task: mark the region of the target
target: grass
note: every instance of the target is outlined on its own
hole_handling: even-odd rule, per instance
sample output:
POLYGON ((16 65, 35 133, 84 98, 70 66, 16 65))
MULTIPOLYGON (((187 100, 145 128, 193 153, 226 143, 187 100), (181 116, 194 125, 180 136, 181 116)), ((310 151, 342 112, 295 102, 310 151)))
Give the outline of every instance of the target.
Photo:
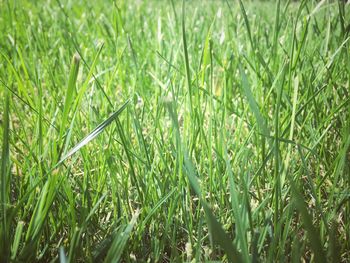
POLYGON ((342 1, 174 1, 73 1, 67 0, 45 1, 4 1, 0 2, 0 75, 1 195, 0 262, 207 262, 347 262, 350 258, 350 101, 350 5, 342 1))

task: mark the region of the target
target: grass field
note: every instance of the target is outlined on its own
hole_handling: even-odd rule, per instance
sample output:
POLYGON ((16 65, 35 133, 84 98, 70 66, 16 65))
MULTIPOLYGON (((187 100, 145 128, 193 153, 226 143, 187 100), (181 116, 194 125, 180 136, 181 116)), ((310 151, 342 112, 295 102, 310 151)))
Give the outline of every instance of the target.
POLYGON ((243 262, 350 262, 350 247, 350 5, 342 1, 192 1, 92 1, 82 0, 20 1, 0 0, 0 145, 1 153, 0 262, 204 262, 208 261, 243 262))

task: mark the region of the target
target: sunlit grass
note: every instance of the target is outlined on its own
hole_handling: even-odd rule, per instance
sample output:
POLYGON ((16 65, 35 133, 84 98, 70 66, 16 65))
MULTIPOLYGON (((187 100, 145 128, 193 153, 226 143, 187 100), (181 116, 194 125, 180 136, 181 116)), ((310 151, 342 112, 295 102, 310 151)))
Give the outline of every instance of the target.
POLYGON ((350 172, 350 107, 349 102, 350 82, 350 5, 342 1, 153 1, 5 1, 0 1, 0 117, 1 130, 0 262, 184 262, 224 261, 229 262, 345 262, 350 258, 350 206, 349 202, 350 172))

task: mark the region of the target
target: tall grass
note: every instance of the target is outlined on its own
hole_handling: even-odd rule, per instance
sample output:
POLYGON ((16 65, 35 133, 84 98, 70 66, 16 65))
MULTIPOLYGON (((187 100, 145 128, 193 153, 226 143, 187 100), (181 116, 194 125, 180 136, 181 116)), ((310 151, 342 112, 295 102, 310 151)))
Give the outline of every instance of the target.
POLYGON ((349 200, 350 178, 350 115, 349 94, 350 81, 349 35, 350 5, 342 1, 120 1, 11 1, 0 1, 0 133, 1 137, 0 262, 199 262, 212 261, 235 262, 347 262, 350 257, 350 207, 349 200))

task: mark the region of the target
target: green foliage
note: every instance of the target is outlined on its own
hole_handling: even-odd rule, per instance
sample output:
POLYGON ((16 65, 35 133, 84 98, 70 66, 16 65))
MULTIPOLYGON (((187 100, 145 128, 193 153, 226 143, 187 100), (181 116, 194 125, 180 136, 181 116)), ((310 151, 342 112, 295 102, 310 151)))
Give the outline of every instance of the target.
POLYGON ((3 0, 0 6, 0 262, 282 262, 346 262, 350 256, 350 164, 350 64, 349 51, 350 5, 342 1, 120 1, 55 0, 51 1, 3 0))

